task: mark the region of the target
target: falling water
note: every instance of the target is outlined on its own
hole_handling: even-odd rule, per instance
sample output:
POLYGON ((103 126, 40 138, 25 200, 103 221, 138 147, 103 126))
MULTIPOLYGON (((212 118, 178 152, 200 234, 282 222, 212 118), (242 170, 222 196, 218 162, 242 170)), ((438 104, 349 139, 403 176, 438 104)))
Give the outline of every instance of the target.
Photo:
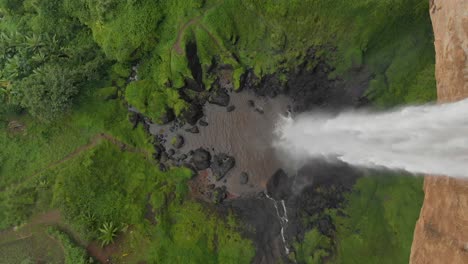
POLYGON ((267 198, 272 201, 274 206, 276 210, 277 215, 279 219, 281 227, 281 231, 280 232, 286 254, 287 256, 289 253, 289 248, 288 248, 286 239, 284 234, 284 230, 288 222, 289 222, 287 214, 287 211, 284 200, 280 200, 280 201, 282 209, 281 211, 278 206, 278 202, 273 198, 269 196, 267 192, 264 192, 267 198))
POLYGON ((316 113, 303 114, 294 118, 283 116, 277 125, 274 146, 291 162, 302 163, 311 158, 337 159, 352 165, 372 168, 381 167, 392 169, 405 170, 409 172, 433 174, 468 178, 468 100, 451 103, 404 107, 393 111, 372 113, 368 111, 349 111, 338 114, 316 113))

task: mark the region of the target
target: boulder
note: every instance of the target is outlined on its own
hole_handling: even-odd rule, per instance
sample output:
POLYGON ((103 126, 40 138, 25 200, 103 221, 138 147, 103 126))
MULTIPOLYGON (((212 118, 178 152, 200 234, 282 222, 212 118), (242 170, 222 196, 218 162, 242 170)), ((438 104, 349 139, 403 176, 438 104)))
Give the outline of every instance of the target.
POLYGON ((230 101, 230 97, 227 92, 226 89, 218 89, 212 93, 208 100, 209 103, 214 104, 221 106, 227 107, 228 106, 230 101))
POLYGON ((216 204, 219 204, 223 202, 227 197, 227 190, 225 186, 221 186, 223 187, 216 187, 213 191, 212 197, 212 201, 216 204))
POLYGON ((231 106, 228 106, 226 110, 227 112, 231 112, 235 110, 235 106, 233 105, 229 105, 231 106))
POLYGON ((222 179, 227 173, 229 170, 233 168, 235 164, 235 160, 233 157, 223 153, 221 153, 214 156, 213 162, 211 165, 211 167, 213 174, 218 181, 222 179))
POLYGON ((260 80, 254 73, 252 69, 250 69, 240 76, 240 86, 238 90, 236 91, 240 91, 244 89, 254 89, 259 84, 260 80))
POLYGON ((161 117, 160 120, 163 125, 173 121, 175 119, 175 115, 172 109, 168 108, 167 108, 165 112, 161 117))
POLYGON ((249 179, 249 175, 245 172, 242 172, 240 175, 240 183, 244 185, 245 184, 247 184, 249 179))
POLYGON ((201 105, 194 103, 193 103, 189 105, 189 106, 182 114, 183 118, 187 121, 186 122, 193 126, 196 125, 197 121, 202 117, 203 117, 203 109, 201 105))
POLYGON ((205 126, 203 127, 208 126, 208 123, 206 121, 202 120, 200 120, 199 123, 200 126, 205 126))
POLYGON ((194 165, 197 170, 203 170, 208 168, 209 166, 210 168, 211 160, 211 154, 206 150, 202 148, 198 148, 200 149, 195 150, 193 154, 191 159, 191 163, 194 165))
POLYGON ((185 131, 190 133, 197 134, 199 133, 199 130, 198 125, 197 127, 196 125, 192 127, 185 130, 185 131))
POLYGON ((184 144, 184 138, 180 135, 176 135, 171 141, 171 143, 175 148, 180 149, 184 144))
POLYGON ((267 183, 267 190, 268 194, 276 200, 285 200, 289 197, 290 193, 290 183, 289 178, 285 172, 281 169, 278 169, 274 174, 269 180, 267 183))

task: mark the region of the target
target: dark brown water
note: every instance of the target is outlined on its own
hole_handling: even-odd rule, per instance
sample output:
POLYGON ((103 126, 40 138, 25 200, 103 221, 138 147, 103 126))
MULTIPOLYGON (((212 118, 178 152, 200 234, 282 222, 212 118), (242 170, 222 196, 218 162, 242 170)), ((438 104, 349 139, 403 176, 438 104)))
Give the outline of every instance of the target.
POLYGON ((250 91, 230 94, 230 105, 236 106, 233 112, 227 112, 226 107, 206 103, 204 109, 205 117, 201 118, 210 124, 206 127, 198 125, 200 134, 194 134, 184 131, 192 126, 187 124, 176 131, 171 131, 166 127, 151 124, 150 131, 153 135, 162 134, 167 136, 166 148, 170 150, 170 139, 177 134, 182 135, 185 140, 183 147, 177 150, 175 156, 203 147, 211 152, 212 156, 218 153, 225 153, 234 157, 236 161, 235 167, 229 171, 225 177, 217 182, 211 175, 210 169, 208 169, 209 181, 219 186, 225 185, 230 193, 240 195, 261 191, 265 189, 268 180, 281 165, 272 147, 273 133, 276 122, 280 115, 286 114, 289 102, 288 98, 280 95, 275 98, 259 97, 250 91), (241 172, 246 172, 249 176, 248 184, 241 184, 241 172))

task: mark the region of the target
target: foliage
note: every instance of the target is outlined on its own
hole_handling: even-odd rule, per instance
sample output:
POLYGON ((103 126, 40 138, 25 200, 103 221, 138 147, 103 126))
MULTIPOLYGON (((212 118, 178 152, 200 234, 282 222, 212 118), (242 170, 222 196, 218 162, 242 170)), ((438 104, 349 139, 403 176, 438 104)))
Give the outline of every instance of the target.
POLYGON ((373 175, 368 177, 360 178, 349 197, 348 205, 344 211, 345 217, 334 215, 337 228, 337 254, 333 263, 407 263, 409 258, 415 224, 424 198, 422 187, 423 178, 417 178, 409 175, 397 176, 386 173, 380 175, 373 175))
POLYGON ((200 204, 190 201, 185 201, 183 204, 171 203, 169 207, 165 209, 165 214, 158 218, 158 223, 154 234, 155 238, 151 247, 156 250, 149 252, 149 259, 156 263, 166 263, 170 262, 183 263, 249 263, 255 254, 253 246, 251 242, 243 238, 236 231, 237 224, 233 216, 227 216, 226 220, 213 215, 208 214, 200 204))
MULTIPOLYGON (((71 17, 65 13, 61 0, 48 1, 44 0, 33 1, 26 1, 22 2, 23 8, 11 8, 12 2, 8 1, 3 3, 10 12, 2 20, 5 26, 0 27, 0 80, 2 91, 3 103, 15 104, 25 108, 33 115, 43 120, 54 120, 63 112, 69 109, 73 98, 77 95, 84 84, 99 77, 99 69, 105 61, 99 50, 93 41, 90 32, 71 17)), ((20 6, 19 1, 13 6, 20 6)))
POLYGON ((114 239, 119 231, 119 228, 116 227, 112 221, 111 222, 107 222, 103 224, 101 228, 98 229, 100 233, 99 237, 98 237, 101 242, 101 246, 103 247, 112 243, 113 243, 114 239))
POLYGON ((167 108, 173 108, 177 116, 186 108, 186 103, 179 96, 177 91, 170 89, 158 89, 154 83, 148 80, 139 81, 133 82, 127 86, 125 95, 128 102, 137 109, 157 122, 166 112, 167 108))
POLYGON ((16 83, 15 86, 16 93, 13 100, 18 102, 18 104, 27 109, 28 109, 30 114, 37 117, 42 120, 53 120, 63 114, 63 112, 71 107, 72 98, 78 93, 78 89, 75 84, 76 82, 74 74, 70 69, 64 68, 58 64, 56 65, 47 65, 42 68, 37 69, 36 72, 21 80, 16 83))
POLYGON ((331 243, 330 238, 321 234, 316 227, 306 233, 304 239, 302 243, 294 243, 294 247, 296 254, 296 261, 300 263, 314 264, 323 263, 323 259, 329 255, 327 250, 331 247, 331 243))
POLYGON ((85 264, 94 263, 93 259, 87 256, 86 250, 78 245, 64 232, 58 229, 50 226, 47 230, 48 234, 52 235, 55 238, 61 243, 64 250, 65 256, 65 264, 85 264))

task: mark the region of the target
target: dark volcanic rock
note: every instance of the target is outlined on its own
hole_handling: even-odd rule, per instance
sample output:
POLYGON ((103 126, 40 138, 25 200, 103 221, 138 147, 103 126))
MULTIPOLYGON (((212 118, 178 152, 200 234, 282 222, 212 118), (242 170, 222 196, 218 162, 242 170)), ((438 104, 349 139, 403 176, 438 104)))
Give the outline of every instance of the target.
POLYGON ((281 82, 275 73, 270 75, 267 75, 263 77, 259 86, 255 91, 257 95, 263 96, 267 96, 271 98, 275 97, 279 94, 284 93, 285 89, 285 85, 281 83, 281 82))
POLYGON ((195 103, 191 103, 188 108, 184 111, 182 115, 185 120, 191 125, 196 125, 197 121, 202 117, 203 117, 203 107, 200 105, 195 103))
POLYGON ((229 105, 231 106, 228 106, 226 110, 227 112, 231 112, 235 110, 235 106, 233 105, 229 105))
POLYGON ((247 184, 249 179, 249 175, 245 172, 242 172, 240 176, 240 183, 243 184, 247 184))
POLYGON ((128 117, 130 122, 133 126, 133 129, 135 129, 140 121, 144 121, 143 120, 140 114, 135 112, 131 112, 130 110, 128 117))
POLYGON ((216 187, 213 191, 212 199, 214 203, 219 204, 223 202, 227 197, 227 190, 225 186, 221 186, 223 187, 216 187))
POLYGON ((164 152, 164 148, 162 146, 156 145, 155 144, 154 149, 153 158, 157 160, 159 160, 161 158, 161 154, 164 152))
POLYGON ((166 152, 162 152, 164 153, 161 153, 160 162, 163 163, 167 161, 168 159, 168 154, 166 152))
POLYGON ((224 89, 216 89, 213 93, 208 100, 209 103, 214 104, 221 106, 227 107, 229 105, 230 99, 230 98, 226 90, 224 89))
POLYGON ((167 108, 164 114, 160 119, 160 120, 162 124, 166 124, 174 120, 175 119, 175 115, 172 109, 168 108, 167 108))
POLYGON ((279 169, 270 179, 267 184, 267 190, 268 194, 276 200, 283 200, 287 199, 291 192, 291 188, 290 190, 291 185, 289 179, 289 178, 285 172, 281 169, 279 169))
POLYGON ((189 67, 191 71, 193 78, 199 86, 203 87, 203 72, 201 64, 199 59, 197 50, 197 46, 195 42, 189 42, 186 46, 186 53, 188 61, 189 67))
POLYGON ((206 121, 202 120, 200 120, 199 123, 200 126, 208 126, 208 123, 206 121))
POLYGON ((234 167, 235 163, 235 159, 232 157, 227 155, 227 154, 222 153, 214 156, 213 162, 211 166, 211 168, 213 172, 213 174, 218 181, 224 177, 228 171, 234 167))
POLYGON ((184 144, 184 138, 180 135, 176 135, 172 140, 172 142, 171 142, 174 147, 178 149, 181 148, 184 144))
POLYGON ((203 92, 205 90, 203 86, 199 85, 195 80, 191 79, 185 79, 185 87, 193 91, 199 92, 203 92))
POLYGON ((240 76, 240 88, 236 91, 240 91, 244 89, 253 89, 260 83, 260 79, 255 75, 252 69, 250 69, 240 76))
POLYGON ((185 131, 190 133, 197 134, 199 133, 199 129, 198 126, 194 125, 196 126, 194 126, 190 128, 185 130, 185 131))
POLYGON ((191 161, 197 170, 203 170, 209 167, 210 167, 211 161, 211 155, 207 150, 200 148, 196 150, 195 150, 192 156, 191 161))
POLYGON ((173 149, 169 149, 167 152, 168 157, 171 157, 175 154, 175 150, 173 149))
POLYGON ((162 163, 160 163, 159 166, 159 170, 162 172, 166 172, 167 170, 166 166, 162 163))

